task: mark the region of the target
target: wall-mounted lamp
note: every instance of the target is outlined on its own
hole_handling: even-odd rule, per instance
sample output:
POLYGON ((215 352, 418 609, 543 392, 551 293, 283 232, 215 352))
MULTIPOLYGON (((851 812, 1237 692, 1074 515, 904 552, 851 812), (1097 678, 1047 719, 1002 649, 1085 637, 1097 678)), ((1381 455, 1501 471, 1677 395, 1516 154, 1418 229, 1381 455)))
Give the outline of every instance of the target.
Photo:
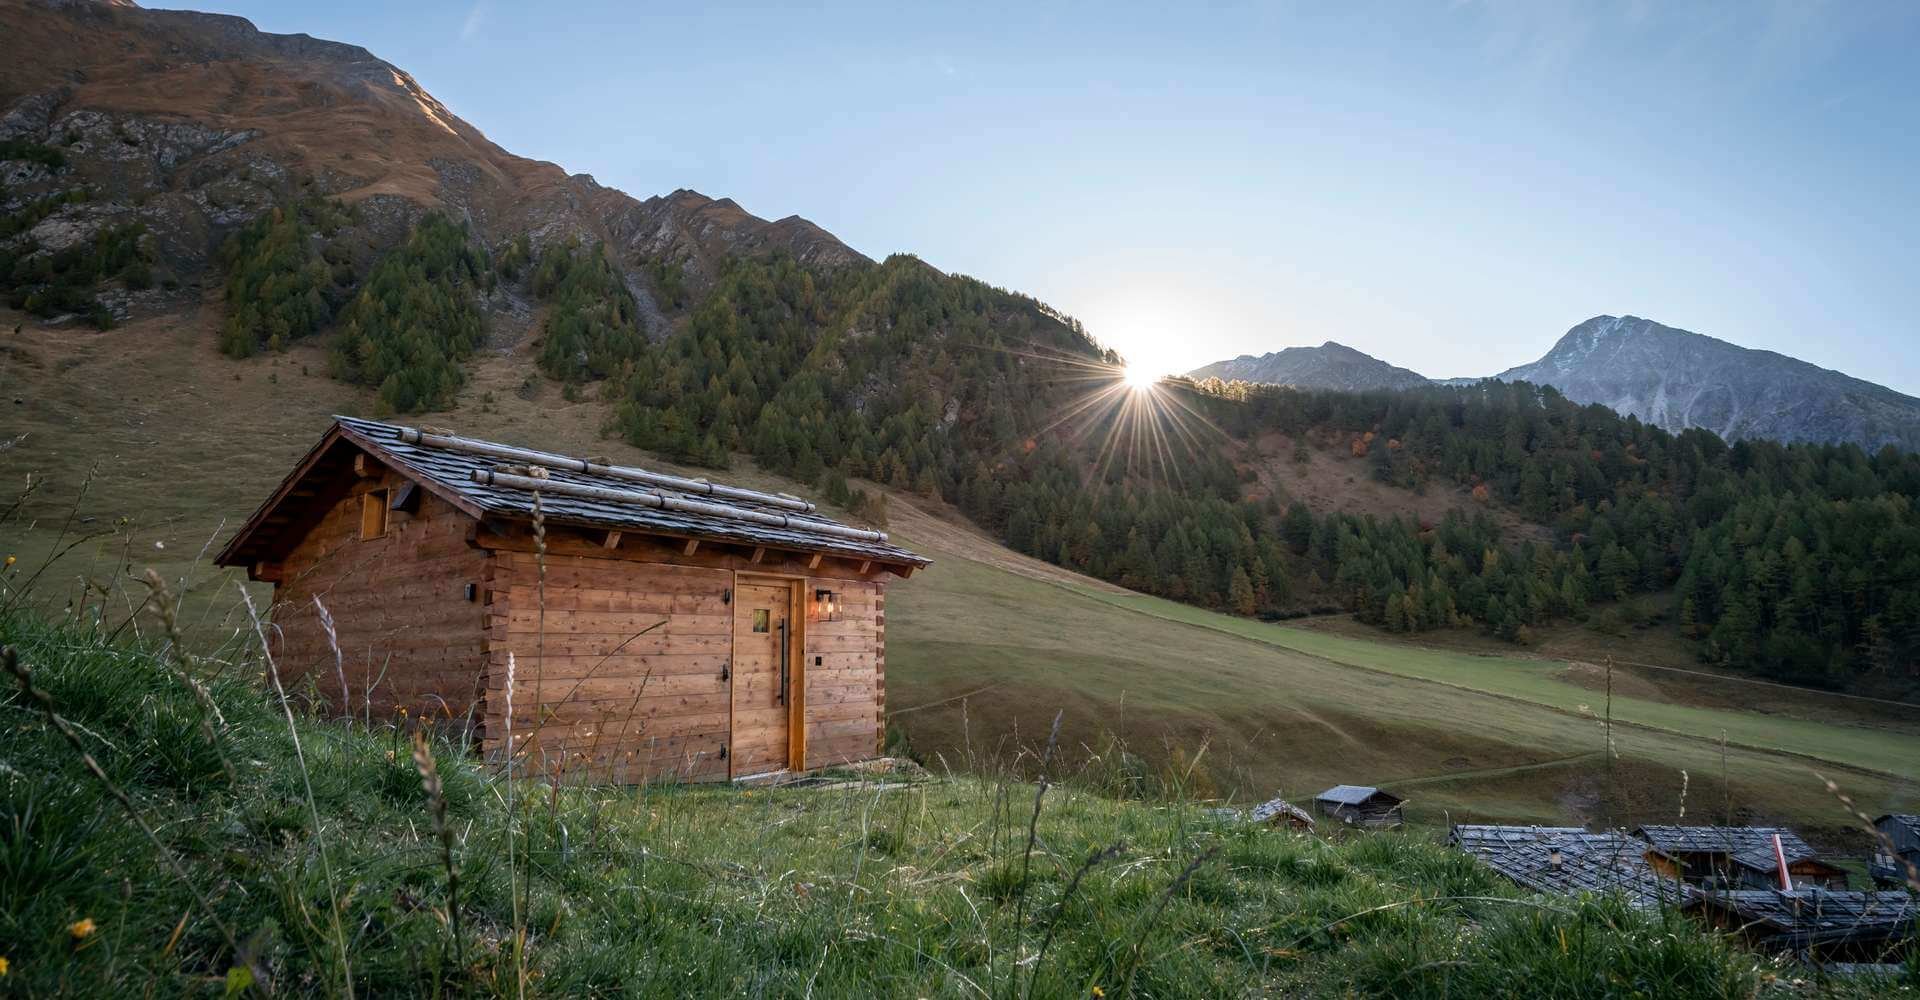
POLYGON ((821 621, 839 621, 839 606, 832 591, 827 589, 815 589, 814 594, 814 605, 815 619, 821 621))

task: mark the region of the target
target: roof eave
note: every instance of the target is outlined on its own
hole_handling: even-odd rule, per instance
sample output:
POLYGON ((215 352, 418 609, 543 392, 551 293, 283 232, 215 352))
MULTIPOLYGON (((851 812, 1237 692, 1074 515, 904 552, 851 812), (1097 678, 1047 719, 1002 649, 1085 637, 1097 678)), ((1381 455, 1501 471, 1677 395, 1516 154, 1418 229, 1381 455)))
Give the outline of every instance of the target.
POLYGON ((343 429, 337 419, 285 477, 272 494, 261 504, 215 557, 214 564, 222 566, 249 566, 249 562, 240 559, 239 554, 277 508, 281 506, 317 463, 331 445, 341 437, 343 429))
MULTIPOLYGON (((931 565, 933 560, 911 552, 906 558, 880 555, 824 546, 810 546, 795 542, 773 544, 721 534, 692 531, 669 531, 658 528, 601 522, 588 519, 547 516, 541 520, 549 525, 627 533, 636 537, 651 536, 668 539, 697 540, 715 544, 808 554, 815 554, 857 562, 868 562, 898 574, 903 569, 914 572, 931 565)), ((518 510, 483 511, 479 516, 486 524, 530 524, 533 519, 529 514, 518 510)))
POLYGON ((384 464, 399 471, 424 489, 475 519, 485 516, 484 512, 465 498, 437 483, 434 478, 409 465, 374 440, 344 425, 336 414, 329 428, 215 558, 216 565, 248 567, 250 575, 253 561, 242 559, 241 554, 266 521, 291 496, 335 443, 344 441, 375 457, 384 464))

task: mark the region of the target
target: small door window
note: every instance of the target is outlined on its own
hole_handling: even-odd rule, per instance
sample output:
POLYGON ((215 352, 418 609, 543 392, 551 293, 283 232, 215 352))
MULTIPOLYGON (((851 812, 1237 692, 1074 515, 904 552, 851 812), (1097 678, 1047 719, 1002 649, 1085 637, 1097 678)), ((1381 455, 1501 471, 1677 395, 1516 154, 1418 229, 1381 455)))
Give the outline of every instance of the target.
POLYGON ((754 609, 752 629, 753 633, 770 633, 770 609, 754 609))

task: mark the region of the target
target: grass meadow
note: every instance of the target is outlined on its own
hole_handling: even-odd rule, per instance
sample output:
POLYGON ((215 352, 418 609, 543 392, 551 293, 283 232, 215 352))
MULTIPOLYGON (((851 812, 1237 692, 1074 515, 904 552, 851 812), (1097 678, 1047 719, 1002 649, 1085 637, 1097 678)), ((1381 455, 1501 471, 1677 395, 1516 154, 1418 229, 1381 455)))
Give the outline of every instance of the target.
POLYGON ((1364 994, 1414 997, 1867 995, 1861 981, 1824 978, 1750 953, 1670 912, 1636 912, 1609 898, 1529 898, 1469 859, 1417 834, 1330 839, 1219 820, 1175 772, 1142 784, 1117 745, 1068 768, 1055 742, 1008 747, 950 762, 956 770, 852 776, 830 788, 584 787, 484 769, 465 751, 459 720, 338 723, 291 711, 261 681, 268 668, 243 640, 200 656, 175 648, 156 625, 143 641, 84 615, 58 622, 15 610, 0 615, 11 684, 0 700, 0 936, 7 965, 0 991, 25 996, 397 995, 556 996, 1194 997, 1364 994))

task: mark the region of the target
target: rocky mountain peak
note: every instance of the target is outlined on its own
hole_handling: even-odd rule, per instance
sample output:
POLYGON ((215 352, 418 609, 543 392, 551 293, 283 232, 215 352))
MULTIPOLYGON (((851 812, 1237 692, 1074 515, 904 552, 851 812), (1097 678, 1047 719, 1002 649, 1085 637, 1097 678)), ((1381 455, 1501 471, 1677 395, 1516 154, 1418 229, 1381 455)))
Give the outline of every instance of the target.
POLYGON ((1553 386, 1578 403, 1599 403, 1670 430, 1703 427, 1729 440, 1753 437, 1789 441, 1853 442, 1871 450, 1886 444, 1920 448, 1920 400, 1869 382, 1769 351, 1751 349, 1635 316, 1602 316, 1571 327, 1540 360, 1502 372, 1496 378, 1553 386))
POLYGON ((1217 377, 1227 381, 1263 382, 1305 388, 1337 389, 1347 391, 1409 388, 1429 383, 1425 377, 1406 369, 1396 367, 1357 350, 1330 340, 1317 347, 1298 346, 1256 357, 1247 355, 1194 370, 1189 376, 1196 379, 1217 377))

